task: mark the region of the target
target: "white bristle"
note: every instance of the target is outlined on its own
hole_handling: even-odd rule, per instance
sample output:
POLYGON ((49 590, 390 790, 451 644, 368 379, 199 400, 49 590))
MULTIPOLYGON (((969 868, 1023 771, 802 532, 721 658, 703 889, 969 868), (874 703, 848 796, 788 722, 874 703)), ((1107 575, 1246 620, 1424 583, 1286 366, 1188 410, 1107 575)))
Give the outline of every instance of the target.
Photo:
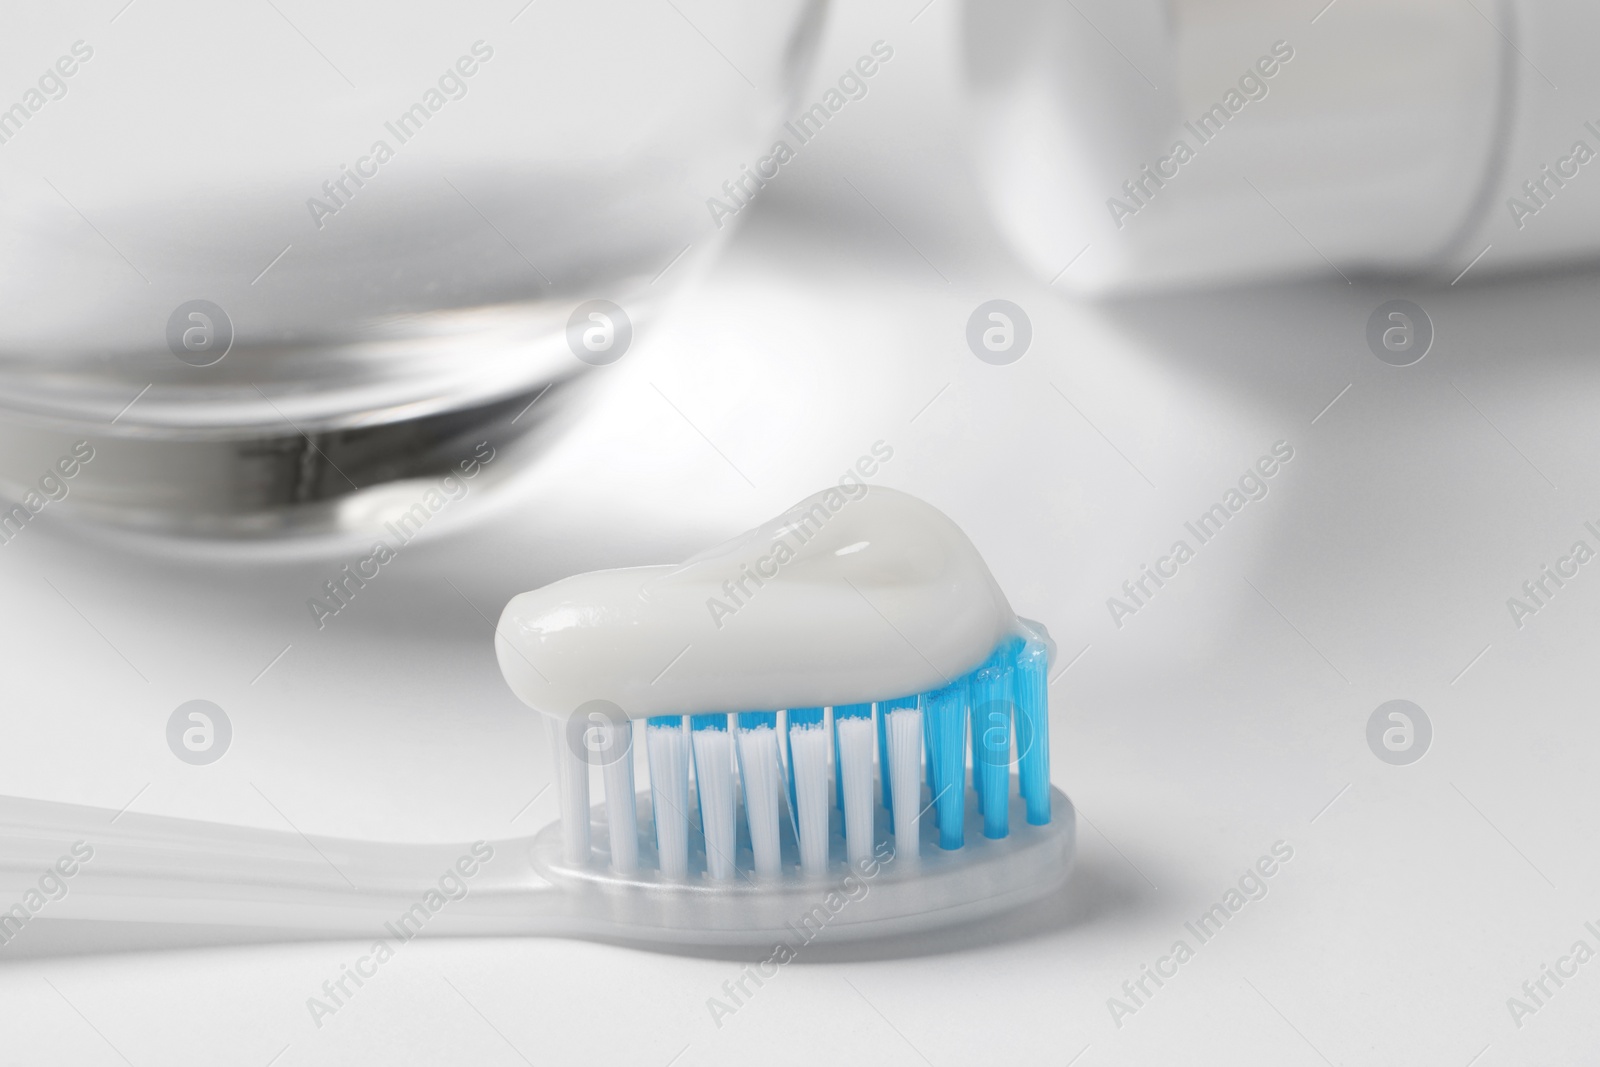
POLYGON ((688 746, 685 728, 680 720, 673 725, 659 725, 649 721, 645 731, 657 846, 662 874, 667 878, 686 879, 688 868, 688 746))
POLYGON ((589 768, 587 762, 569 746, 566 720, 547 715, 546 719, 556 772, 559 810, 563 839, 563 857, 568 864, 587 865, 590 855, 589 768))
POLYGON ((735 786, 732 764, 732 744, 728 729, 693 729, 691 733, 699 805, 705 845, 707 872, 712 880, 728 880, 734 876, 736 845, 736 825, 735 786))
POLYGON ((638 842, 637 807, 631 739, 632 723, 626 720, 618 723, 608 723, 598 728, 602 733, 602 751, 606 754, 602 774, 607 816, 609 849, 612 869, 619 874, 632 874, 638 870, 638 842))
POLYGON ((888 709, 887 729, 890 760, 891 798, 893 817, 896 859, 900 862, 914 862, 919 856, 922 773, 921 759, 923 743, 922 712, 917 708, 888 709))
POLYGON ((874 827, 873 758, 876 738, 873 720, 868 716, 836 719, 839 773, 843 786, 844 822, 848 861, 853 865, 872 856, 874 827))
POLYGON ((746 814, 756 873, 760 878, 775 878, 781 873, 780 840, 780 797, 782 785, 779 761, 778 733, 775 728, 765 725, 753 728, 739 728, 736 735, 746 814))
POLYGON ((790 772, 793 780, 802 872, 811 878, 826 874, 828 862, 829 818, 834 798, 829 772, 832 744, 826 724, 790 726, 789 737, 791 760, 790 772))

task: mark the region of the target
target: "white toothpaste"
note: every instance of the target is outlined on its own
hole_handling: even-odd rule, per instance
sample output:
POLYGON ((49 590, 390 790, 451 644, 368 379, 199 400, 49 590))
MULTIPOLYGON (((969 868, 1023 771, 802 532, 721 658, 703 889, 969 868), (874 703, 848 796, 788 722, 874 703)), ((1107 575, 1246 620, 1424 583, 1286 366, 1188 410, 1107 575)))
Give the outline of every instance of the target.
POLYGON ((821 706, 885 700, 937 689, 975 669, 1009 635, 1037 636, 1014 613, 975 547, 957 525, 940 511, 908 494, 883 487, 839 486, 807 498, 771 521, 678 565, 637 567, 581 574, 514 597, 502 613, 496 637, 497 660, 512 691, 541 712, 566 717, 594 699, 612 702, 631 718, 821 706))

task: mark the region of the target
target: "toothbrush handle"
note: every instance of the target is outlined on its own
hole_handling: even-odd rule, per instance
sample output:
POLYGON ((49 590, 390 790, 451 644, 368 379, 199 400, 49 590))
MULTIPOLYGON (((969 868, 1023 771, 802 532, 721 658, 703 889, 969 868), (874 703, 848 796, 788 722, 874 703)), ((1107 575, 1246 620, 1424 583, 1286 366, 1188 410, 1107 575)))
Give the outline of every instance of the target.
POLYGON ((217 926, 309 936, 408 939, 416 934, 541 933, 556 928, 561 899, 532 868, 528 838, 458 844, 400 844, 330 838, 13 797, 0 797, 0 947, 17 937, 34 918, 217 926))

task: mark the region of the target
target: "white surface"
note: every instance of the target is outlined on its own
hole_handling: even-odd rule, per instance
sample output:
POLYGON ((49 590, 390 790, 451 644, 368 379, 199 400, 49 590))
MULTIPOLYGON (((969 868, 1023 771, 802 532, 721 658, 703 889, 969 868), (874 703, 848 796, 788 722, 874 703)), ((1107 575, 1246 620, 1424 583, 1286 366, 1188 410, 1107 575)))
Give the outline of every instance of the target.
MULTIPOLYGON (((1053 774, 1083 813, 1078 869, 1060 901, 937 942, 805 951, 719 1027, 706 1008, 742 963, 538 940, 410 943, 319 1030, 305 1001, 367 949, 352 942, 30 959, 25 934, 0 950, 4 1056, 28 1064, 278 1063, 896 1063, 1143 1064, 1543 1064, 1577 1062, 1599 1042, 1600 963, 1590 962, 1518 1030, 1505 1002, 1600 919, 1593 694, 1600 582, 1588 566, 1518 630, 1505 601, 1599 521, 1595 277, 1564 276, 1430 293, 1329 283, 1084 307, 1045 292, 1005 265, 941 146, 945 122, 900 123, 901 139, 861 132, 941 99, 911 78, 915 61, 937 66, 936 8, 896 30, 897 61, 834 140, 797 162, 786 206, 842 204, 801 225, 758 214, 711 277, 607 376, 602 403, 531 472, 523 496, 480 526, 410 546, 320 632, 304 603, 356 550, 259 566, 227 553, 155 553, 76 533, 47 512, 0 552, 7 690, 0 764, 8 792, 322 832, 437 841, 530 830, 554 817, 542 732, 499 679, 488 622, 512 594, 578 569, 670 561, 747 527, 838 475, 880 437, 896 447, 881 479, 940 506, 972 536, 1016 610, 1048 625, 1070 667, 1053 687, 1053 774), (1255 500, 1119 630, 1105 604, 1280 439, 1296 452, 1255 500), (1106 1006, 1281 839, 1295 856, 1135 1015, 1116 1026, 1106 1006), (1374 360, 1362 338, 1368 313, 1391 296, 1411 296, 1430 312, 1439 336, 1425 361, 1400 370, 1374 360), (1034 321, 1033 349, 1008 368, 978 362, 962 336, 971 309, 995 295, 1018 301, 1034 321), (233 719, 233 749, 209 768, 180 764, 163 739, 171 709, 195 696, 217 701, 233 719), (1417 701, 1434 722, 1433 750, 1409 768, 1380 763, 1363 736, 1372 709, 1395 696, 1417 701)), ((846 24, 834 30, 851 56, 884 32, 846 24)))

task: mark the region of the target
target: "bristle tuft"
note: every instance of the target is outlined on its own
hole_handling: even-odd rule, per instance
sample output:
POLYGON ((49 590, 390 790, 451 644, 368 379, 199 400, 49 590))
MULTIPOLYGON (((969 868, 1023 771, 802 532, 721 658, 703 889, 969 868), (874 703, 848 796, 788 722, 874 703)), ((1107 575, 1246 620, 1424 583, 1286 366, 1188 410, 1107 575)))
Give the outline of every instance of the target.
POLYGON ((924 714, 930 739, 928 747, 932 796, 939 833, 939 845, 944 850, 960 849, 964 842, 965 787, 964 761, 968 711, 967 686, 964 680, 923 695, 924 714))
POLYGON ((825 876, 828 864, 830 810, 832 801, 829 779, 831 740, 820 708, 789 710, 788 734, 791 785, 802 872, 809 877, 825 876))
POLYGON ((744 794, 746 815, 756 875, 761 878, 776 878, 782 873, 780 826, 782 781, 776 712, 744 712, 738 714, 736 738, 740 777, 744 794))
POLYGON ((1019 640, 1014 645, 1014 691, 1017 708, 1016 726, 1020 792, 1025 803, 1026 821, 1033 825, 1046 825, 1051 819, 1049 751, 1048 672, 1049 651, 1045 643, 1034 640, 1023 642, 1019 640))
POLYGON ((734 878, 736 843, 736 800, 732 761, 732 742, 727 727, 727 715, 696 715, 691 717, 691 736, 697 792, 705 847, 707 874, 713 880, 725 881, 734 878))
POLYGON ((564 862, 579 866, 588 865, 591 849, 589 787, 589 768, 587 762, 569 746, 565 720, 547 717, 547 724, 556 772, 558 801, 562 833, 564 862))
POLYGON ((682 716, 657 716, 646 720, 646 752, 649 765, 656 841, 662 876, 683 880, 688 874, 688 746, 682 716))
POLYGON ((842 784, 845 835, 848 861, 853 865, 872 856, 874 841, 873 753, 875 736, 871 704, 842 706, 835 709, 835 730, 838 757, 838 779, 842 784))
POLYGON ((889 753, 889 773, 893 793, 892 802, 896 863, 908 863, 917 861, 920 849, 920 818, 922 787, 921 763, 923 744, 923 714, 913 697, 910 706, 885 705, 881 710, 886 723, 889 753))
POLYGON ((632 722, 624 720, 596 727, 602 734, 602 751, 605 755, 602 773, 606 812, 608 846, 612 870, 621 875, 631 875, 638 870, 638 827, 632 744, 632 722))

